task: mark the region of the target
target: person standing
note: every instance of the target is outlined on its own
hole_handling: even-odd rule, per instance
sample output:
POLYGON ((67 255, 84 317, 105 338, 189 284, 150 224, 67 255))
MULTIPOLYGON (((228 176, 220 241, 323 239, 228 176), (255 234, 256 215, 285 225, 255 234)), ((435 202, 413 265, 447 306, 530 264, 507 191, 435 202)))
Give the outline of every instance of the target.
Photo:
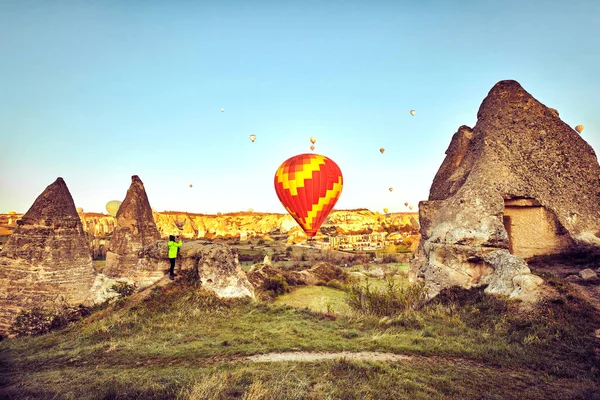
POLYGON ((178 248, 181 247, 182 243, 180 236, 177 236, 178 241, 176 243, 175 239, 176 239, 174 235, 170 235, 168 245, 168 255, 170 263, 169 277, 172 281, 175 275, 174 271, 175 263, 178 252, 178 248))

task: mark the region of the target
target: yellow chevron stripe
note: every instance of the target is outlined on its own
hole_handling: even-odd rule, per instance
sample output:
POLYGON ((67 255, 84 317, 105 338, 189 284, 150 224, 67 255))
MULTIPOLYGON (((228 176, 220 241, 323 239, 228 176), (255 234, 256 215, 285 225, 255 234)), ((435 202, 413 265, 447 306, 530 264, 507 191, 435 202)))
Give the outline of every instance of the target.
POLYGON ((294 196, 298 195, 298 188, 304 187, 304 181, 311 178, 314 171, 320 170, 320 166, 324 164, 325 157, 320 155, 314 155, 302 165, 302 169, 296 172, 292 172, 284 173, 284 168, 280 168, 277 172, 278 183, 281 183, 285 189, 289 190, 291 195, 294 196), (292 173, 294 174, 294 179, 288 179, 292 173))
POLYGON ((342 188, 342 179, 343 178, 339 177, 337 182, 334 184, 333 188, 327 191, 324 197, 319 198, 318 204, 314 204, 308 214, 307 218, 305 219, 307 227, 312 228, 312 220, 316 217, 318 212, 322 211, 323 207, 326 205, 341 192, 342 188))

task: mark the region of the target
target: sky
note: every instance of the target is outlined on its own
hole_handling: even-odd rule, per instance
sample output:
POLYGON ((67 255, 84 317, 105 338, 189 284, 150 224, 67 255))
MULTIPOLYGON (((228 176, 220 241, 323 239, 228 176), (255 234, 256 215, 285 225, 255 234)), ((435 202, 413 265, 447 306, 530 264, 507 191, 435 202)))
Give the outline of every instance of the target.
POLYGON ((317 137, 315 152, 335 160, 344 175, 344 188, 335 209, 367 208, 374 211, 406 212, 405 201, 414 206, 427 199, 432 180, 443 160, 451 138, 461 124, 475 126, 478 107, 495 82, 514 78, 540 102, 559 111, 561 119, 570 125, 584 124, 582 136, 598 153, 600 149, 600 23, 600 2, 596 0, 538 0, 522 1, 448 0, 400 1, 365 0, 207 1, 120 1, 0 0, 0 213, 27 211, 39 194, 58 177, 64 178, 76 205, 89 212, 104 212, 107 201, 124 199, 133 174, 141 177, 153 209, 213 214, 248 210, 285 213, 272 185, 276 169, 289 157, 310 151, 310 137, 317 137))

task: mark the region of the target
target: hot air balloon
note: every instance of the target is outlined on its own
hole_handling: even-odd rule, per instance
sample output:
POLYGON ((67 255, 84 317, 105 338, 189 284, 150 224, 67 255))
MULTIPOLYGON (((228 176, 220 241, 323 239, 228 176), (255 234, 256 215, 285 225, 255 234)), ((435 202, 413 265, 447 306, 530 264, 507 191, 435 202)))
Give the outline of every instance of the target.
POLYGON ((384 213, 388 213, 388 208, 385 208, 383 209, 384 213))
POLYGON ((317 140, 316 137, 311 137, 310 140, 311 143, 314 144, 315 144, 316 140, 317 140))
POLYGON ((311 151, 314 151, 315 147, 314 145, 311 145, 310 148, 311 151))
POLYGON ((343 177, 340 169, 334 161, 322 155, 305 153, 290 158, 282 163, 275 173, 274 184, 278 198, 289 213, 306 233, 308 237, 314 237, 322 223, 333 208, 340 196, 343 185, 343 177))
POLYGON ((584 125, 577 125, 575 128, 575 130, 579 133, 581 133, 584 129, 584 125))
POLYGON ((409 205, 409 210, 412 210, 413 208, 412 204, 410 207, 409 205))
POLYGON ((252 134, 249 136, 249 137, 252 143, 253 142, 256 140, 256 135, 252 134))
POLYGON ((389 190, 391 193, 393 191, 393 187, 390 187, 389 190))
POLYGON ((79 207, 76 208, 77 213, 81 214, 82 212, 83 214, 83 208, 79 207))
POLYGON ((226 110, 222 108, 221 109, 220 111, 223 112, 226 110))
POLYGON ((11 210, 11 211, 8 212, 9 215, 15 215, 16 213, 16 212, 11 210))
POLYGON ((414 116, 416 112, 415 110, 411 110, 410 112, 411 116, 414 116))
POLYGON ((115 200, 111 200, 113 201, 109 201, 106 205, 106 209, 109 214, 114 217, 116 217, 118 211, 121 204, 121 201, 115 200))
POLYGON ((253 212, 253 208, 249 208, 248 210, 251 214, 253 212))
POLYGON ((409 203, 407 202, 405 202, 404 205, 406 207, 408 207, 409 203))
POLYGON ((189 184, 189 187, 192 188, 193 186, 193 184, 189 184))
POLYGON ((383 147, 381 149, 380 147, 380 152, 383 154, 385 150, 383 147))

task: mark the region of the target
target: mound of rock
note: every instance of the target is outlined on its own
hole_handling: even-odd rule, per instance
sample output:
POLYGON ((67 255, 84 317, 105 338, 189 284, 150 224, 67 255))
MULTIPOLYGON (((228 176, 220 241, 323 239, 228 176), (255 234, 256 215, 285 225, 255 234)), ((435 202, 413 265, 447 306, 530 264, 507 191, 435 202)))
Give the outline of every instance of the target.
POLYGON ((422 239, 412 264, 412 273, 425 280, 431 295, 451 286, 471 287, 486 285, 486 292, 521 298, 532 297, 543 279, 531 274, 525 259, 538 255, 558 253, 577 248, 600 247, 600 168, 594 151, 577 132, 559 118, 558 113, 536 100, 515 81, 501 81, 493 87, 479 109, 477 123, 473 129, 462 125, 454 135, 446 152, 446 157, 436 175, 430 190, 429 200, 420 203, 419 210, 422 239))
POLYGON ((298 271, 284 271, 272 266, 270 263, 254 264, 248 274, 248 278, 254 287, 261 287, 266 279, 271 279, 278 276, 283 276, 288 283, 293 286, 302 285, 309 285, 326 284, 332 281, 345 282, 349 279, 349 275, 344 269, 327 262, 319 262, 309 269, 298 271))
MULTIPOLYGON (((180 275, 183 270, 196 271, 203 287, 214 292, 220 297, 226 298, 241 297, 254 297, 254 290, 245 273, 241 269, 236 255, 229 246, 222 244, 214 244, 200 240, 184 242, 180 249, 177 259, 175 271, 180 275)), ((163 277, 169 268, 167 240, 159 240, 141 250, 139 256, 135 275, 130 275, 131 279, 135 281, 141 286, 146 286, 163 277)))
POLYGON ((6 333, 8 328, 13 322, 20 310, 51 306, 53 302, 63 297, 68 304, 77 305, 88 300, 95 275, 91 254, 73 199, 63 179, 59 177, 55 182, 48 186, 36 200, 28 211, 18 222, 18 226, 0 252, 0 333, 6 333))

